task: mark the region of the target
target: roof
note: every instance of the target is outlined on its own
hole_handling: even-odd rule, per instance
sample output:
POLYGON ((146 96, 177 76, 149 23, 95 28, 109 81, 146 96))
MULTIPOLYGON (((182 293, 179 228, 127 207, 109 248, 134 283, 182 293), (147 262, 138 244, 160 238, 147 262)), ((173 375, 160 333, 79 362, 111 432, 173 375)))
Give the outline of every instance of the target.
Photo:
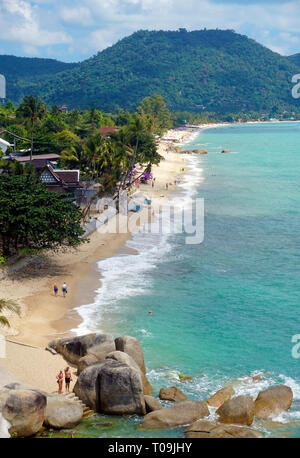
POLYGON ((54 170, 55 174, 56 175, 57 175, 59 179, 65 183, 78 183, 79 181, 79 170, 72 170, 67 171, 63 170, 64 171, 54 170))
MULTIPOLYGON (((54 179, 55 180, 49 180, 44 178, 41 180, 49 186, 54 185, 54 186, 58 185, 76 187, 81 187, 80 182, 79 184, 80 176, 80 171, 78 170, 58 170, 53 168, 51 164, 46 164, 44 170, 45 171, 47 170, 54 179)), ((41 176, 41 178, 44 173, 43 171, 41 176)))
POLYGON ((103 135, 107 135, 108 133, 117 132, 117 129, 113 126, 104 126, 99 129, 99 132, 103 134, 103 135))
MULTIPOLYGON (((60 158, 61 157, 57 154, 53 153, 48 153, 50 154, 32 155, 32 159, 35 160, 42 160, 47 161, 47 160, 51 161, 52 160, 56 160, 60 158)), ((19 162, 29 162, 30 160, 30 156, 16 156, 13 158, 19 162)))

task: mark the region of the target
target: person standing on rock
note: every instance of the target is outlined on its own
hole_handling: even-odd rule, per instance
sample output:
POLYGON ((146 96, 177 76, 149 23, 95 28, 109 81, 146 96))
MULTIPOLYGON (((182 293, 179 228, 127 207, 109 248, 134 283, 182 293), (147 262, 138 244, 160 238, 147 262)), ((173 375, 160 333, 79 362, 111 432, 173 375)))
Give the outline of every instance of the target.
POLYGON ((62 394, 63 378, 63 372, 64 371, 60 370, 59 374, 56 376, 58 385, 58 394, 62 394))
POLYGON ((67 367, 64 372, 65 372, 65 378, 66 392, 69 392, 70 387, 71 375, 70 369, 71 368, 67 367))

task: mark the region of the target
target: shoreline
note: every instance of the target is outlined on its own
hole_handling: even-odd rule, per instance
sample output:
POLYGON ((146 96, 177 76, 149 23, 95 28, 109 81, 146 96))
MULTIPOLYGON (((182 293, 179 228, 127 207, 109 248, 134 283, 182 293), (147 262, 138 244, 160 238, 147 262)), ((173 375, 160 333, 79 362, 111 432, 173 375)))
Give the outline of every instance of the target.
MULTIPOLYGON (((1 294, 4 298, 16 301, 21 306, 21 316, 17 317, 10 314, 6 314, 11 324, 11 329, 1 327, 1 332, 11 340, 40 347, 40 350, 27 347, 22 347, 16 343, 7 343, 7 358, 0 360, 0 364, 22 383, 33 384, 34 380, 38 380, 41 371, 47 373, 45 380, 41 381, 40 387, 49 392, 57 390, 55 375, 66 364, 59 355, 54 356, 43 350, 49 341, 55 338, 75 335, 74 330, 83 322, 82 318, 76 309, 93 302, 97 291, 101 286, 101 274, 97 268, 97 262, 121 254, 133 253, 126 245, 127 240, 131 237, 130 233, 103 234, 97 231, 89 236, 90 242, 84 244, 78 248, 61 253, 48 253, 43 256, 37 256, 34 261, 19 271, 0 281, 1 289, 1 294), (63 298, 61 292, 61 284, 65 281, 68 287, 67 297, 63 298), (58 297, 53 296, 53 284, 58 284, 59 290, 58 297), (30 371, 24 369, 30 363, 30 371), (53 366, 50 361, 57 361, 53 366), (41 353, 37 359, 37 352, 41 353)), ((151 189, 151 184, 140 185, 138 191, 150 197, 154 205, 158 206, 169 200, 170 196, 177 190, 170 186, 166 189, 165 184, 173 182, 175 175, 184 174, 178 170, 184 166, 184 159, 178 151, 174 151, 174 147, 191 141, 190 137, 196 132, 184 131, 171 131, 179 139, 176 145, 160 142, 158 150, 166 158, 157 166, 153 166, 153 173, 156 178, 155 187, 151 189)), ((141 211, 140 225, 147 221, 148 213, 141 211)))

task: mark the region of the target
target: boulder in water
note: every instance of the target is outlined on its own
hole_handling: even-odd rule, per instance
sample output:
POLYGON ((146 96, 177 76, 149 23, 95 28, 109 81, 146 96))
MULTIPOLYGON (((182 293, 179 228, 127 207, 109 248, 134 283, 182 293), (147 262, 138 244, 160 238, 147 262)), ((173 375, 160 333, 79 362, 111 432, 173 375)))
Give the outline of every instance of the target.
POLYGON ((159 394, 159 398, 162 400, 166 400, 175 402, 179 402, 184 401, 188 399, 184 392, 176 387, 171 387, 167 388, 161 388, 159 394))
POLYGON ((229 386, 230 387, 225 387, 219 390, 215 393, 206 401, 208 405, 213 407, 218 408, 227 401, 231 399, 235 392, 233 388, 229 386))
POLYGON ((203 418, 209 415, 209 411, 207 406, 205 402, 199 401, 184 401, 169 407, 154 411, 146 415, 139 425, 139 428, 146 429, 167 429, 189 424, 201 418, 203 418))
POLYGON ((263 437, 262 434, 249 428, 233 425, 229 425, 221 424, 217 422, 205 420, 199 420, 194 423, 186 428, 184 432, 186 438, 256 438, 263 437))
POLYGON ((219 422, 223 423, 232 424, 241 424, 249 426, 252 424, 254 416, 254 402, 252 398, 248 396, 238 396, 225 402, 220 406, 216 412, 219 416, 219 422))
POLYGON ((158 399, 154 398, 153 396, 145 395, 144 398, 145 399, 146 411, 147 413, 158 410, 162 409, 162 406, 158 399))
POLYGON ((275 416, 289 409, 292 403, 293 399, 293 393, 290 387, 283 385, 279 385, 270 388, 259 393, 255 401, 255 417, 265 419, 271 416, 275 416))

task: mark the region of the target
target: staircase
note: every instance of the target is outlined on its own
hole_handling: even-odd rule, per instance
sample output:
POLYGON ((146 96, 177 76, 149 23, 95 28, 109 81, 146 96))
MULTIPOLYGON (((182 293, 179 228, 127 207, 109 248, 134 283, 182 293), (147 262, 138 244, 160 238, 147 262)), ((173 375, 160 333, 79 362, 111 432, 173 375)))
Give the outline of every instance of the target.
POLYGON ((82 420, 84 420, 96 414, 96 412, 92 410, 81 401, 80 398, 78 398, 74 392, 70 392, 68 393, 64 393, 60 396, 64 396, 67 399, 78 404, 82 406, 83 410, 83 415, 82 420))

